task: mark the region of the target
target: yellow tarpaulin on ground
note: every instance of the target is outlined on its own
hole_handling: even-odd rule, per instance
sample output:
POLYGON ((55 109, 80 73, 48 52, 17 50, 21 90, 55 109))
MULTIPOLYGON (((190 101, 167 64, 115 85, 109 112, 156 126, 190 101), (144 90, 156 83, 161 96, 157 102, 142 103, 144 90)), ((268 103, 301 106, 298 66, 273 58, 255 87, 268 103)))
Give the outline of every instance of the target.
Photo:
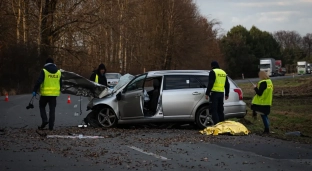
POLYGON ((247 128, 242 124, 238 122, 232 121, 222 121, 224 122, 219 122, 219 123, 213 126, 205 128, 204 130, 198 131, 201 133, 207 135, 213 135, 226 134, 228 133, 232 135, 248 135, 249 132, 247 128))

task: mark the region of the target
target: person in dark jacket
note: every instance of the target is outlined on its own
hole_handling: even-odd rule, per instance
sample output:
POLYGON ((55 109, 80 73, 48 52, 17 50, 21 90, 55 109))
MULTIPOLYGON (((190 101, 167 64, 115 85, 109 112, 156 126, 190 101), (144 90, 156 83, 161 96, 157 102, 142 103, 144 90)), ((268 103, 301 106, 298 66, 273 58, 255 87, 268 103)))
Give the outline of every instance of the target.
POLYGON ((255 85, 254 88, 256 94, 255 95, 253 98, 251 108, 253 111, 253 116, 256 117, 258 111, 258 114, 259 112, 263 121, 264 127, 264 132, 265 134, 270 133, 269 128, 269 121, 268 116, 270 112, 270 109, 272 105, 273 91, 273 86, 272 82, 269 77, 264 71, 260 71, 259 74, 260 82, 259 80, 258 85, 255 85))
POLYGON ((46 63, 41 71, 38 79, 33 89, 33 96, 36 96, 38 89, 40 89, 40 95, 39 105, 42 122, 41 126, 38 127, 38 129, 44 129, 44 128, 48 123, 49 125, 49 130, 53 130, 55 119, 56 97, 60 95, 60 92, 62 84, 61 72, 56 66, 52 58, 47 58, 46 63), (46 112, 45 108, 48 103, 49 105, 49 118, 48 120, 46 112))
POLYGON ((106 69, 105 65, 101 63, 98 67, 98 69, 94 71, 93 72, 91 76, 90 75, 90 80, 103 85, 108 86, 107 81, 107 79, 105 75, 106 71, 106 69))
POLYGON ((211 105, 210 110, 214 124, 216 124, 225 120, 224 117, 224 97, 226 101, 229 97, 229 93, 230 85, 228 81, 227 74, 221 69, 220 68, 218 62, 214 61, 211 64, 212 69, 209 74, 209 79, 208 86, 206 92, 206 100, 210 99, 211 105))

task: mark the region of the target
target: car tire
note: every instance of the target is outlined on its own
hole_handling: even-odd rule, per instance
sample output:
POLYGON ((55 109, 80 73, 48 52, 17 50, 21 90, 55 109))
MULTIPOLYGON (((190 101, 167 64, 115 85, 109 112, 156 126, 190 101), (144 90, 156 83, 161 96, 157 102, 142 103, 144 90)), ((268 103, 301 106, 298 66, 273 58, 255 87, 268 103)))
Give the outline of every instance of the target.
POLYGON ((115 113, 110 107, 106 106, 101 108, 98 110, 97 116, 99 124, 100 125, 103 127, 107 128, 114 127, 117 125, 118 119, 115 113))
POLYGON ((201 107, 196 113, 195 117, 195 121, 197 125, 200 129, 204 129, 209 126, 211 126, 215 123, 213 123, 212 117, 209 111, 209 106, 208 105, 201 107))

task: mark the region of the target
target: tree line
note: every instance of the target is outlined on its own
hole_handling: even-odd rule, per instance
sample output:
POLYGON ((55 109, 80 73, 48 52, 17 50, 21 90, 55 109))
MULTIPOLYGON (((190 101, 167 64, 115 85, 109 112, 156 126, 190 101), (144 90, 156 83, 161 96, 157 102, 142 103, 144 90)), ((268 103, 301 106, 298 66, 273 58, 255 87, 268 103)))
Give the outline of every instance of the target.
POLYGON ((288 73, 292 73, 296 72, 296 65, 297 61, 304 60, 312 63, 312 56, 311 52, 312 48, 312 34, 308 32, 305 36, 301 36, 298 32, 294 31, 288 31, 282 30, 271 33, 261 30, 254 26, 248 31, 244 26, 239 25, 234 27, 225 35, 220 39, 220 44, 221 50, 225 58, 227 65, 228 72, 231 76, 236 77, 240 77, 242 73, 247 77, 256 77, 259 70, 258 66, 259 64, 260 58, 273 58, 277 60, 282 60, 283 65, 287 68, 288 73))
POLYGON ((201 16, 194 0, 76 0, 0 0, 0 64, 0 94, 11 90, 11 94, 31 92, 32 87, 45 61, 49 57, 54 58, 56 65, 62 69, 75 72, 88 78, 93 70, 101 63, 105 64, 108 72, 115 72, 137 74, 151 70, 182 69, 210 69, 211 60, 217 60, 233 79, 243 72, 248 73, 252 76, 258 71, 256 67, 258 58, 267 56, 282 59, 285 63, 290 64, 299 59, 307 58, 311 48, 311 35, 303 37, 293 31, 280 31, 273 34, 254 28, 247 30, 241 26, 234 27, 225 35, 220 36, 219 28, 220 24, 218 20, 201 16))

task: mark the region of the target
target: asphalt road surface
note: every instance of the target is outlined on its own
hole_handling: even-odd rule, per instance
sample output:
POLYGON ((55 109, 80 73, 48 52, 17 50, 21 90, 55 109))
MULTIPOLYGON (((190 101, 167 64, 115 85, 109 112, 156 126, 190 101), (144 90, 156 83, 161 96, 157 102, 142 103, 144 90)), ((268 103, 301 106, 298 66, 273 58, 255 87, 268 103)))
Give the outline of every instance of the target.
POLYGON ((27 95, 9 96, 9 101, 5 103, 3 95, 0 99, 0 170, 26 171, 41 170, 51 171, 70 170, 76 171, 95 170, 151 170, 155 171, 172 170, 220 171, 226 170, 243 171, 247 170, 260 171, 266 170, 279 171, 302 170, 312 171, 312 149, 310 145, 295 143, 251 134, 247 136, 208 136, 202 135, 195 129, 191 127, 171 127, 167 125, 160 127, 137 125, 112 129, 78 128, 77 126, 87 114, 86 110, 87 99, 82 97, 82 115, 75 116, 75 112, 80 112, 79 106, 80 98, 75 96, 70 96, 72 102, 67 105, 67 95, 61 95, 57 101, 55 131, 44 130, 37 133, 37 127, 41 122, 37 99, 34 104, 36 108, 25 110, 31 96, 27 95), (53 136, 63 136, 68 138, 53 138, 53 136), (84 138, 87 136, 99 136, 91 138, 84 138), (45 137, 44 132, 51 138, 45 137))

